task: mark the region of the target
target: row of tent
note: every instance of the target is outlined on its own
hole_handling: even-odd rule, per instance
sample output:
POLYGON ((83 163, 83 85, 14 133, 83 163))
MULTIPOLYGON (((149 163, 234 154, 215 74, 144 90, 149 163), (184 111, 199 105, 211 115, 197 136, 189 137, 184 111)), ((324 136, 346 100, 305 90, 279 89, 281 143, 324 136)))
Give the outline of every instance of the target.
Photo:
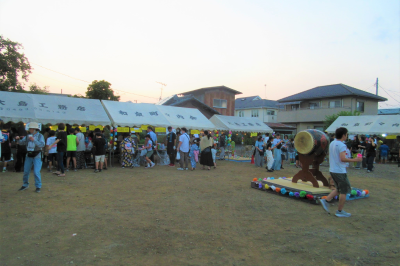
POLYGON ((51 95, 7 92, 0 91, 0 118, 5 123, 10 121, 15 123, 20 122, 28 123, 32 121, 36 121, 45 124, 51 124, 64 123, 82 125, 92 125, 132 127, 139 127, 142 125, 151 125, 157 127, 166 127, 171 126, 175 128, 182 127, 199 130, 229 130, 239 132, 251 132, 270 133, 274 131, 257 118, 250 118, 230 116, 215 115, 208 120, 198 109, 148 104, 143 103, 139 104, 135 103, 79 98, 51 95))
POLYGON ((400 134, 400 115, 366 115, 364 116, 341 116, 336 119, 330 126, 326 131, 329 133, 335 133, 336 129, 340 127, 344 127, 347 128, 350 134, 367 134, 371 135, 376 134, 380 134, 395 135, 400 134))

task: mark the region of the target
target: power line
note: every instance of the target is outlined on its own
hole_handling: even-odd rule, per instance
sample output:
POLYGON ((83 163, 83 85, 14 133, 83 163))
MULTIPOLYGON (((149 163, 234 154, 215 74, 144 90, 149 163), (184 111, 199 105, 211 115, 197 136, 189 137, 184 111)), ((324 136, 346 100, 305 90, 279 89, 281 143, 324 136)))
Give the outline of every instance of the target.
MULTIPOLYGON (((31 62, 33 64, 43 68, 50 71, 57 73, 61 75, 63 75, 72 79, 73 79, 87 83, 91 83, 90 82, 67 75, 57 71, 53 70, 31 62)), ((112 88, 114 89, 111 90, 118 91, 134 95, 142 97, 150 98, 153 99, 157 99, 158 101, 158 98, 149 96, 142 95, 130 92, 120 90, 112 88)))
POLYGON ((400 103, 398 100, 397 100, 391 95, 380 85, 378 86, 383 89, 392 99, 399 103, 400 103))

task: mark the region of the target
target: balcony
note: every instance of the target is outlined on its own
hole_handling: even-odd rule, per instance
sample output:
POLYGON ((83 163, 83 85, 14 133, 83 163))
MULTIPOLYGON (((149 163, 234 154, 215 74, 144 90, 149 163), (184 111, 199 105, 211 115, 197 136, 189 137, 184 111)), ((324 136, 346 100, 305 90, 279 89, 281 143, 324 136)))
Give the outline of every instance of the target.
POLYGON ((321 107, 303 108, 298 108, 294 110, 279 110, 278 115, 277 121, 280 123, 287 123, 310 122, 319 122, 324 121, 326 116, 336 114, 342 111, 351 111, 351 107, 347 106, 342 107, 332 108, 321 107))

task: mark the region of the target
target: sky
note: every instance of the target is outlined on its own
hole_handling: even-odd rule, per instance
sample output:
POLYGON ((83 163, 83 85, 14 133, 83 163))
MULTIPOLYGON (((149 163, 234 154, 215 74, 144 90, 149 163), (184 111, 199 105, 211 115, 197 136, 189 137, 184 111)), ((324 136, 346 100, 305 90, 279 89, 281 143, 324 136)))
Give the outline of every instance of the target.
POLYGON ((69 94, 85 94, 87 87, 93 80, 105 80, 111 83, 117 95, 121 95, 121 101, 156 103, 161 95, 161 86, 158 82, 166 84, 162 97, 200 88, 223 85, 242 92, 238 97, 258 95, 265 99, 276 100, 319 86, 341 83, 375 94, 375 81, 379 78, 379 95, 389 100, 379 104, 380 108, 400 108, 400 0, 327 1, 299 0, 272 1, 266 0, 204 0, 200 1, 180 0, 115 1, 63 0, 0 0, 0 34, 23 45, 25 54, 34 68, 27 84, 35 83, 41 86, 49 86, 50 92, 69 94))

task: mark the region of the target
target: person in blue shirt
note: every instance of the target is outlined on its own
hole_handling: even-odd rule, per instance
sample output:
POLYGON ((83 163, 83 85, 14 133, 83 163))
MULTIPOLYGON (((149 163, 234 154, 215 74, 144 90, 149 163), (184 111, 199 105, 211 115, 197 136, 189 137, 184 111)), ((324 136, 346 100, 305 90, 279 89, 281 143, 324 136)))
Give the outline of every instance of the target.
POLYGON ((257 141, 255 143, 255 166, 258 167, 263 167, 264 154, 263 149, 263 143, 262 136, 258 136, 257 141))
POLYGON ((380 163, 386 163, 386 162, 388 158, 388 154, 390 149, 389 148, 386 143, 386 141, 384 141, 382 145, 379 148, 381 158, 380 163))

